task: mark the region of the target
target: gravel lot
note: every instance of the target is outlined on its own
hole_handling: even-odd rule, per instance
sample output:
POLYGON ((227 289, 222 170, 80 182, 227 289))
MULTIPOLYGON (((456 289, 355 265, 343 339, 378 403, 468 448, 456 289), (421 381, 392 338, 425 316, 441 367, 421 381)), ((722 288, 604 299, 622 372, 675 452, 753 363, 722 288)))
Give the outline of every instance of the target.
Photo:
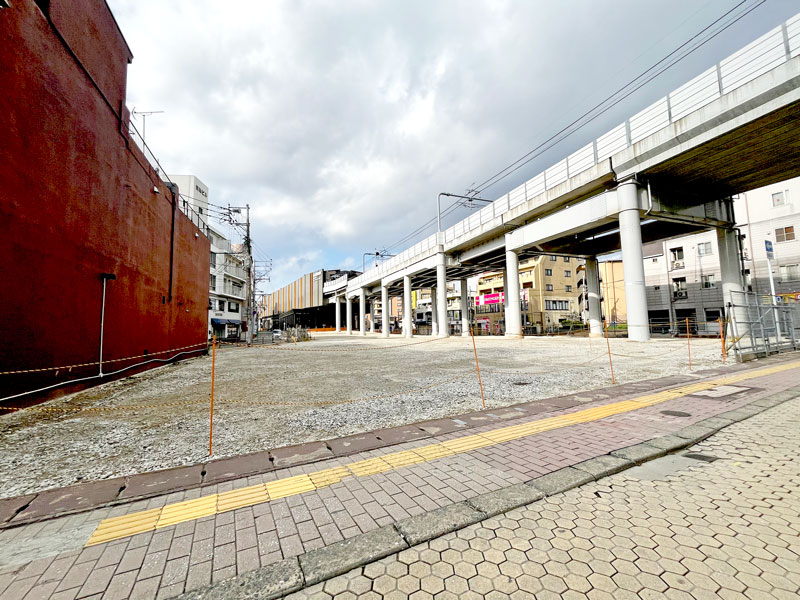
MULTIPOLYGON (((222 457, 463 413, 482 409, 470 338, 437 340, 319 335, 316 340, 296 345, 219 349, 216 358, 214 457, 222 457)), ((89 480, 106 478, 198 462, 207 459, 211 356, 171 365, 0 417, 0 498, 89 480)), ((611 385, 605 339, 563 338, 476 338, 487 405, 493 408, 611 385)), ((642 343, 610 339, 617 382, 622 383, 688 372, 686 340, 663 339, 642 343)), ((721 365, 719 340, 692 340, 692 362, 695 370, 721 365)))

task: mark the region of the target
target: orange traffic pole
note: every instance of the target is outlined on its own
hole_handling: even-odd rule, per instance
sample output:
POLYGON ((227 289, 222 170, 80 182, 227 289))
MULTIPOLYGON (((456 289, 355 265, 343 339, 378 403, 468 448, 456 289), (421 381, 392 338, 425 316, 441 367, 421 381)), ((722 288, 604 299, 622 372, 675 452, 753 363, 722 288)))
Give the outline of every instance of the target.
POLYGON ((473 329, 470 325, 470 335, 472 339, 477 372, 479 383, 483 408, 486 407, 484 394, 480 372, 477 353, 475 340, 474 338, 473 329))
POLYGON ((614 374, 612 357, 610 350, 610 344, 608 336, 607 325, 606 321, 603 321, 604 330, 607 343, 607 347, 610 367, 612 382, 612 384, 615 384, 615 376, 614 374))
POLYGON ((211 383, 210 419, 209 446, 209 456, 213 455, 212 454, 213 428, 213 416, 214 394, 215 365, 216 335, 214 335, 212 339, 212 360, 211 383))
POLYGON ((721 320, 721 316, 718 320, 719 323, 720 337, 722 348, 722 358, 724 364, 726 361, 726 352, 725 339, 722 318, 721 320))
POLYGON ((690 371, 692 368, 691 355, 690 338, 689 319, 688 317, 684 320, 686 321, 687 337, 687 343, 688 355, 689 365, 688 367, 690 371))

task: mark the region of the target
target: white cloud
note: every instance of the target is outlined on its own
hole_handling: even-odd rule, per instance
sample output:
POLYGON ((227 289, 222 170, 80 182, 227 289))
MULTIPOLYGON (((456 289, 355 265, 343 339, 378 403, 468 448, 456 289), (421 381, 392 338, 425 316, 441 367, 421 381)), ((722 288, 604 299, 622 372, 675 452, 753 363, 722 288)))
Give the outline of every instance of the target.
MULTIPOLYGON (((108 0, 136 57, 129 70, 128 104, 142 110, 165 110, 147 120, 147 139, 169 172, 195 173, 209 185, 212 202, 252 205, 255 241, 274 258, 273 282, 279 284, 303 275, 304 257, 318 260, 311 268, 336 267, 328 262, 391 244, 435 216, 435 197, 440 191, 461 192, 517 159, 726 10, 715 2, 697 8, 695 0, 607 0, 603 2, 422 2, 314 1, 237 2, 108 0)), ((588 141, 796 11, 791 0, 773 0, 689 60, 584 131, 484 193, 494 199, 588 141)))

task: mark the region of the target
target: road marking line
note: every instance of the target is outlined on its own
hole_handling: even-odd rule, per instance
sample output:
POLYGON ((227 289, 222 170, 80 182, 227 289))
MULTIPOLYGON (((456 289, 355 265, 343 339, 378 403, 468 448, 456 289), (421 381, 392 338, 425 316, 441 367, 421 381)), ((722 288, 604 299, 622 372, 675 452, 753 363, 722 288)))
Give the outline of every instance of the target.
POLYGON ((800 367, 800 360, 771 367, 751 370, 702 382, 687 384, 676 388, 610 404, 581 410, 575 412, 461 437, 412 449, 392 453, 314 472, 210 495, 191 500, 169 504, 163 507, 102 520, 85 545, 90 546, 239 508, 263 503, 271 500, 300 494, 329 486, 348 476, 363 477, 485 447, 574 424, 593 422, 611 416, 632 411, 719 386, 731 384, 800 367))

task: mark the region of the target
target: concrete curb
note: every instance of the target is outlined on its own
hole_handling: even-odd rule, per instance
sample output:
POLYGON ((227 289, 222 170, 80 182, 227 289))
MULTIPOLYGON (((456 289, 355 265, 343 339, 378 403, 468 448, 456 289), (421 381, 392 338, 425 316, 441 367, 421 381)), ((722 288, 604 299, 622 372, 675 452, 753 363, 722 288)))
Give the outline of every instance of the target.
POLYGON ((318 583, 402 550, 516 508, 623 471, 642 463, 695 444, 726 427, 800 396, 800 385, 716 417, 711 417, 684 428, 676 434, 663 436, 584 461, 526 482, 474 497, 462 502, 402 520, 375 530, 260 569, 180 596, 181 600, 263 599, 270 600, 318 583))

